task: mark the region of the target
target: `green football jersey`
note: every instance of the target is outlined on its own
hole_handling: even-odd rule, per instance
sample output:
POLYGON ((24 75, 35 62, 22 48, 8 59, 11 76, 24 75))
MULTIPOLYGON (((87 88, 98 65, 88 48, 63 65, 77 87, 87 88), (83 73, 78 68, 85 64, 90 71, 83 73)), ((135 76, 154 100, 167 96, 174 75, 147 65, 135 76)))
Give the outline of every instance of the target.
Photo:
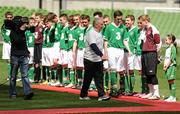
POLYGON ((61 31, 60 44, 60 49, 67 50, 68 48, 68 34, 67 33, 68 29, 68 25, 64 27, 63 28, 61 31))
POLYGON ((77 26, 75 26, 73 27, 68 29, 67 33, 68 37, 68 42, 67 47, 68 45, 68 50, 72 49, 73 48, 73 44, 75 40, 75 31, 77 28, 77 26))
POLYGON ((83 27, 78 27, 75 31, 75 39, 77 42, 77 48, 82 49, 84 48, 85 44, 84 36, 85 32, 85 28, 83 27))
POLYGON ((86 28, 85 29, 85 36, 93 27, 94 26, 90 25, 86 28))
POLYGON ((129 38, 128 36, 128 42, 130 50, 133 54, 136 54, 138 42, 139 34, 139 29, 137 27, 133 26, 129 31, 128 29, 128 34, 129 38))
POLYGON ((28 30, 27 29, 25 33, 27 45, 29 47, 34 47, 34 42, 35 38, 34 33, 30 33, 32 32, 28 30))
POLYGON ((53 47, 55 42, 55 28, 53 26, 49 29, 45 29, 44 33, 43 34, 44 39, 45 37, 45 43, 46 47, 53 47))
POLYGON ((178 64, 176 62, 176 47, 174 45, 170 45, 166 50, 164 62, 165 65, 169 63, 170 60, 172 63, 170 66, 178 64))
POLYGON ((104 32, 104 39, 108 41, 108 47, 121 48, 125 48, 123 41, 128 38, 128 34, 125 26, 124 25, 120 25, 118 28, 114 23, 110 23, 109 26, 108 24, 104 32))
POLYGON ((60 40, 61 31, 63 27, 60 23, 55 24, 53 25, 55 29, 55 42, 59 42, 60 40))
POLYGON ((107 25, 103 27, 102 32, 102 33, 104 37, 105 30, 107 26, 107 25))
POLYGON ((47 47, 46 36, 47 32, 46 34, 47 28, 45 28, 42 33, 43 33, 43 37, 42 48, 46 48, 47 47))
POLYGON ((4 25, 3 25, 1 29, 1 31, 2 37, 4 42, 9 43, 10 43, 10 30, 6 29, 4 25))

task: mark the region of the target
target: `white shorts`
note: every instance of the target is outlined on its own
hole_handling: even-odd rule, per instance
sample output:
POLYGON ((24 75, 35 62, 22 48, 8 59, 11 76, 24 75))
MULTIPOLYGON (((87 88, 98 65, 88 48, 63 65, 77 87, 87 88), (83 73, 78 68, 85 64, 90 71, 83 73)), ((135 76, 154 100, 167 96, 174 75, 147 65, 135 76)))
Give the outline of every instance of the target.
POLYGON ((33 64, 34 54, 34 48, 33 47, 29 47, 28 49, 30 53, 29 60, 29 64, 33 64))
POLYGON ((68 52, 65 50, 61 50, 60 48, 59 53, 59 57, 58 64, 64 65, 68 65, 68 52))
POLYGON ((10 43, 7 43, 3 42, 3 46, 2 55, 2 59, 6 59, 9 60, 10 58, 10 53, 11 47, 10 43))
POLYGON ((126 59, 125 60, 125 64, 126 68, 125 66, 126 70, 141 70, 141 56, 137 56, 133 54, 134 55, 130 55, 127 53, 125 53, 125 58, 128 58, 126 59))
POLYGON ((54 60, 59 58, 59 52, 58 54, 59 50, 58 49, 60 48, 51 47, 49 49, 48 47, 48 51, 49 65, 51 66, 55 64, 54 61, 54 60))
POLYGON ((77 52, 77 58, 76 63, 77 67, 84 67, 84 49, 78 49, 77 52))
POLYGON ((118 71, 118 72, 123 71, 125 70, 124 63, 124 49, 122 49, 110 47, 109 49, 108 47, 108 53, 109 67, 111 69, 118 71))
POLYGON ((141 59, 141 55, 137 55, 139 56, 135 56, 134 61, 134 69, 137 70, 142 70, 142 64, 141 59))
POLYGON ((74 51, 70 50, 68 52, 68 68, 73 68, 73 52, 74 51))
POLYGON ((59 53, 60 55, 59 51, 59 47, 60 43, 59 42, 55 42, 53 48, 52 52, 53 54, 53 58, 57 59, 58 57, 59 59, 59 53))
MULTIPOLYGON (((108 60, 104 61, 103 62, 103 67, 104 69, 108 69, 109 68, 109 64, 108 60)), ((104 48, 103 50, 103 55, 104 53, 104 48)))
POLYGON ((53 60, 51 56, 51 48, 42 48, 42 66, 52 66, 53 64, 53 60))

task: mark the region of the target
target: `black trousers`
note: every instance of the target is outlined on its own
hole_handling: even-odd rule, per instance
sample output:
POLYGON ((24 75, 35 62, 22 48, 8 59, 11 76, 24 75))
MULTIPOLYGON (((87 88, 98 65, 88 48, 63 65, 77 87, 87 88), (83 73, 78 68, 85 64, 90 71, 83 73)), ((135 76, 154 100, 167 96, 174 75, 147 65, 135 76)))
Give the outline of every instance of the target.
POLYGON ((39 64, 41 62, 42 54, 42 44, 35 44, 34 47, 34 62, 35 64, 39 64))
POLYGON ((100 97, 104 95, 105 94, 104 90, 104 86, 103 82, 104 84, 103 75, 103 63, 102 61, 98 62, 93 62, 86 59, 84 59, 84 71, 85 69, 84 76, 83 85, 81 90, 80 97, 84 97, 88 96, 88 90, 91 82, 94 77, 95 84, 97 88, 98 92, 98 96, 100 97))
POLYGON ((41 70, 40 66, 42 55, 42 44, 35 44, 34 47, 34 61, 35 65, 38 64, 38 67, 34 67, 35 71, 35 74, 34 79, 37 83, 40 79, 41 77, 41 70))
POLYGON ((157 71, 158 59, 157 60, 158 56, 157 58, 157 52, 153 51, 154 52, 143 52, 142 55, 142 75, 146 76, 146 82, 149 84, 157 85, 158 84, 158 80, 156 75, 157 71))

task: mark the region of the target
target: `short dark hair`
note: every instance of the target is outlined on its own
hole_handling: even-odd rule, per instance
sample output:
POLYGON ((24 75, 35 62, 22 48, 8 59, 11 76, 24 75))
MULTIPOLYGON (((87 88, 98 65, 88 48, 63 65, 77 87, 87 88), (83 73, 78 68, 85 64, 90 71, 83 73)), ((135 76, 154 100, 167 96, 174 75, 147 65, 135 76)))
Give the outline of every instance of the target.
POLYGON ((54 18, 57 17, 57 15, 55 13, 51 12, 50 11, 47 15, 47 19, 50 20, 56 19, 54 18))
POLYGON ((13 13, 9 11, 5 13, 5 17, 8 17, 6 16, 11 15, 13 18, 13 13))
POLYGON ((74 19, 74 15, 70 15, 68 18, 68 22, 74 24, 75 25, 74 19))
POLYGON ((129 18, 133 21, 135 21, 135 19, 134 15, 127 15, 126 18, 129 18))
POLYGON ((90 20, 90 16, 88 15, 84 15, 80 17, 82 18, 80 19, 85 20, 86 18, 89 22, 90 20))
POLYGON ((100 18, 101 17, 103 16, 103 15, 101 11, 97 11, 93 13, 94 18, 97 14, 100 18))
POLYGON ((38 17, 43 18, 43 14, 38 12, 39 13, 35 13, 35 16, 40 16, 38 17))
POLYGON ((114 18, 116 18, 118 16, 123 16, 123 14, 120 10, 116 10, 115 12, 114 10, 114 18))
POLYGON ((64 13, 59 16, 61 17, 66 17, 64 18, 68 19, 68 15, 64 13))

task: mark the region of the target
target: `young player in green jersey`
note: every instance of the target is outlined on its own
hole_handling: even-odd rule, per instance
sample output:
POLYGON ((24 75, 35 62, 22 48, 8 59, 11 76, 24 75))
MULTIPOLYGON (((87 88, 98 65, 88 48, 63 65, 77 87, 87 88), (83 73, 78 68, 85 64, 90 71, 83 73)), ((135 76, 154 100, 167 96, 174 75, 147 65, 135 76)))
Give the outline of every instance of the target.
POLYGON ((165 100, 165 101, 170 102, 175 102, 176 100, 176 94, 175 96, 176 90, 175 80, 176 76, 176 64, 177 66, 176 59, 176 55, 177 57, 176 53, 177 49, 176 51, 176 41, 175 43, 176 38, 173 34, 169 34, 168 36, 167 34, 166 40, 165 42, 168 46, 166 50, 164 62, 164 68, 163 68, 165 72, 165 77, 167 78, 169 85, 170 92, 170 96, 166 99, 165 100))
MULTIPOLYGON (((25 34, 26 38, 27 46, 30 53, 29 56, 29 66, 28 75, 30 82, 34 82, 34 70, 33 65, 34 51, 34 38, 35 40, 34 32, 33 34, 30 30, 26 30, 25 34)), ((35 19, 31 17, 30 19, 29 17, 29 25, 27 26, 31 27, 35 27, 35 19)))
MULTIPOLYGON (((10 39, 9 34, 10 36, 10 30, 6 29, 4 25, 4 23, 2 27, 1 26, 1 31, 3 40, 3 44, 2 55, 2 59, 3 59, 7 60, 8 66, 7 67, 8 71, 8 75, 7 80, 9 80, 10 73, 10 69, 11 69, 9 62, 11 61, 9 61, 10 57, 10 52, 11 46, 10 39)), ((13 14, 10 12, 6 12, 5 15, 5 20, 12 20, 13 18, 13 14)))
POLYGON ((83 27, 81 20, 82 22, 82 15, 81 17, 78 13, 77 15, 74 15, 74 22, 76 23, 77 29, 75 31, 75 40, 73 46, 73 50, 74 68, 76 69, 77 83, 77 88, 80 89, 81 89, 83 80, 84 68, 83 58, 84 56, 84 41, 85 27, 83 27))
POLYGON ((127 87, 125 88, 129 91, 125 91, 126 93, 124 94, 133 95, 134 91, 135 81, 135 77, 134 70, 138 70, 140 74, 141 72, 141 58, 140 54, 137 53, 137 47, 139 39, 139 31, 138 27, 134 26, 135 18, 133 15, 127 15, 126 18, 125 22, 128 32, 128 34, 129 38, 125 41, 127 42, 131 52, 133 53, 131 54, 126 53, 126 50, 125 53, 125 58, 127 58, 127 63, 126 68, 129 76, 129 80, 128 77, 125 77, 125 78, 128 82, 129 83, 127 87))
MULTIPOLYGON (((124 82, 125 69, 124 62, 124 48, 125 48, 124 44, 124 40, 128 38, 128 36, 126 28, 122 23, 122 19, 123 13, 121 11, 117 10, 114 13, 114 22, 110 23, 106 28, 104 33, 104 37, 105 43, 104 42, 105 50, 105 55, 108 56, 109 65, 110 69, 110 74, 111 86, 111 90, 110 95, 116 97, 119 95, 119 91, 117 85, 117 72, 119 73, 121 78, 121 82, 124 82)), ((128 51, 130 51, 128 47, 127 46, 128 51)))
MULTIPOLYGON (((109 65, 108 60, 104 60, 106 61, 103 61, 104 71, 104 87, 105 91, 108 91, 110 86, 109 85, 109 80, 110 82, 109 77, 109 65)), ((109 16, 108 15, 104 15, 103 17, 103 21, 104 25, 102 32, 102 33, 104 37, 105 28, 106 30, 107 25, 111 23, 111 20, 109 16)), ((103 51, 105 51, 104 49, 103 51)))
POLYGON ((53 27, 54 29, 55 27, 55 34, 54 38, 55 36, 55 41, 54 46, 53 46, 55 50, 54 50, 56 54, 56 56, 58 59, 55 59, 55 61, 53 61, 59 65, 55 66, 54 65, 53 71, 55 75, 56 73, 56 82, 49 84, 52 86, 62 86, 62 80, 61 76, 62 78, 61 74, 62 75, 61 71, 62 73, 62 69, 61 65, 58 64, 59 59, 59 55, 60 53, 59 49, 60 43, 59 44, 60 40, 61 31, 63 27, 60 22, 59 19, 56 14, 55 14, 51 12, 48 14, 48 15, 50 19, 54 22, 53 27))
POLYGON ((68 23, 69 25, 67 33, 68 39, 67 45, 68 49, 67 47, 68 51, 68 68, 70 72, 69 71, 70 80, 70 84, 69 84, 66 86, 64 87, 71 88, 76 88, 76 84, 75 69, 72 67, 75 65, 73 65, 75 62, 73 58, 73 46, 75 39, 75 31, 77 28, 77 26, 75 26, 76 24, 74 21, 74 15, 70 15, 68 19, 68 23))
POLYGON ((59 45, 60 54, 58 64, 61 65, 62 70, 61 74, 62 73, 62 75, 60 75, 60 78, 61 82, 60 83, 64 85, 64 86, 69 84, 68 69, 67 70, 68 64, 68 56, 67 49, 68 49, 67 45, 68 41, 67 43, 68 39, 66 38, 68 38, 67 33, 69 24, 68 26, 68 18, 67 14, 61 14, 60 17, 60 22, 62 26, 62 28, 60 36, 60 42, 59 40, 60 46, 59 45))
POLYGON ((46 61, 47 63, 45 64, 49 67, 51 74, 50 72, 50 76, 49 81, 51 81, 49 84, 52 82, 54 82, 56 78, 55 76, 56 76, 54 69, 56 67, 57 63, 56 60, 57 62, 58 56, 57 58, 56 48, 54 47, 55 39, 55 29, 53 25, 54 24, 51 18, 47 18, 49 17, 47 15, 45 18, 45 24, 46 28, 44 32, 45 33, 44 35, 46 48, 46 52, 43 53, 46 53, 45 56, 44 56, 47 61, 46 61))

